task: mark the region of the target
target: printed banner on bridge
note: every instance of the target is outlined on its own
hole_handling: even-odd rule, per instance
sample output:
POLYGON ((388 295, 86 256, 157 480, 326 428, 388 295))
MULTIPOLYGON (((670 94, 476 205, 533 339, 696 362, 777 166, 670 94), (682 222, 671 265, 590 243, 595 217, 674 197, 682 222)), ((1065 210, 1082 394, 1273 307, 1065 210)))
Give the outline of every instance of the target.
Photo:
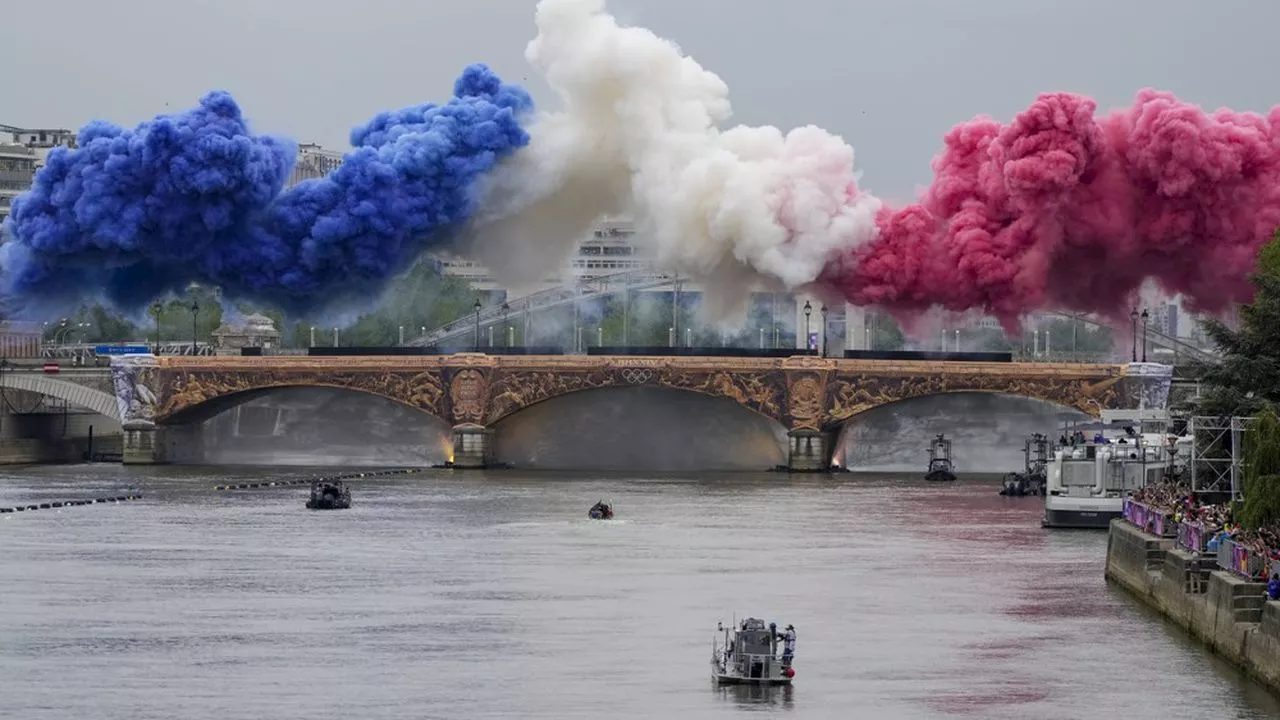
POLYGON ((97 345, 94 351, 96 355, 117 355, 146 354, 150 354, 150 348, 146 345, 97 345))

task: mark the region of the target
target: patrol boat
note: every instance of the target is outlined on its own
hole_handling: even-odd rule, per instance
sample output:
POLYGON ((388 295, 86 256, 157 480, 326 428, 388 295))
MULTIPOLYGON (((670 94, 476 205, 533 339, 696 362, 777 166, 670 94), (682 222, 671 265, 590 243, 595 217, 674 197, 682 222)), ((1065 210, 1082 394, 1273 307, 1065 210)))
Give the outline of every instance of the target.
POLYGON ((769 685, 790 685, 795 675, 791 656, 779 655, 779 640, 781 636, 775 623, 766 624, 761 619, 747 618, 732 629, 717 623, 717 633, 723 633, 723 639, 713 639, 713 651, 711 659, 712 679, 718 685, 734 684, 769 685))
POLYGON ((351 496, 349 488, 342 482, 338 480, 318 480, 312 484, 310 497, 306 504, 307 509, 323 510, 346 509, 351 508, 351 496))
POLYGON ((951 457, 951 441, 942 434, 938 434, 932 441, 929 449, 930 459, 924 479, 931 482, 953 482, 957 479, 951 457))

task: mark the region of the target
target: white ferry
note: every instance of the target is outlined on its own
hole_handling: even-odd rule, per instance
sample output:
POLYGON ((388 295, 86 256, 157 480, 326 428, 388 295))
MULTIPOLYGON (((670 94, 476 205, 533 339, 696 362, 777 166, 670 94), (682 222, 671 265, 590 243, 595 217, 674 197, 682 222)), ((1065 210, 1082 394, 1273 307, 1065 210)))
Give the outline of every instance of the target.
POLYGON ((779 631, 775 623, 766 624, 761 620, 747 617, 733 629, 717 624, 717 632, 723 632, 723 641, 713 640, 713 650, 711 664, 713 682, 719 684, 790 685, 795 675, 792 665, 794 648, 794 627, 787 626, 785 634, 779 631), (784 652, 779 656, 780 648, 784 652))
POLYGON ((1176 438, 1168 433, 1169 420, 1166 412, 1157 410, 1104 410, 1100 421, 1067 427, 1054 450, 1046 470, 1044 528, 1107 528, 1111 519, 1122 516, 1124 497, 1129 493, 1159 480, 1172 469, 1177 455, 1176 438))

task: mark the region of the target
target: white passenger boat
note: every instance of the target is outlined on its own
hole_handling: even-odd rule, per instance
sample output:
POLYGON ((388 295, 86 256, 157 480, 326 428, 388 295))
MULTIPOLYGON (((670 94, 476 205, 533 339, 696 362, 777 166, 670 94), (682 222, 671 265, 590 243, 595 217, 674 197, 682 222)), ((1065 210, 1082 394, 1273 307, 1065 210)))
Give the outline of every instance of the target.
POLYGON ((1177 451, 1176 438, 1168 433, 1169 419, 1166 412, 1151 410, 1103 410, 1100 422, 1074 425, 1065 429, 1047 467, 1043 526, 1053 528, 1107 528, 1111 520, 1122 516, 1124 496, 1159 480, 1173 469, 1177 451))
POLYGON ((733 629, 717 624, 717 633, 723 633, 723 639, 714 639, 711 663, 713 681, 720 684, 790 685, 796 673, 792 665, 794 648, 794 627, 788 626, 781 634, 774 623, 766 624, 761 620, 747 617, 733 629))

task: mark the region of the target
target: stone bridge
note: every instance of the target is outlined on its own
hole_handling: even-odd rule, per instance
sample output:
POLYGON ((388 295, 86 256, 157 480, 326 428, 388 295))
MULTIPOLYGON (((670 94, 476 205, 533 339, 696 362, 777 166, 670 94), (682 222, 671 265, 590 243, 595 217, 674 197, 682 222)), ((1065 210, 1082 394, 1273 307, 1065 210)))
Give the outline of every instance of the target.
MULTIPOLYGON (((0 371, 0 387, 34 393, 63 400, 72 405, 118 420, 120 414, 110 371, 106 368, 85 368, 63 369, 57 373, 45 373, 41 369, 9 366, 0 371)), ((5 409, 13 412, 13 407, 5 409)))
POLYGON ((494 356, 466 353, 445 356, 239 357, 182 357, 126 356, 113 360, 113 371, 126 437, 125 462, 164 462, 156 432, 194 425, 238 404, 280 388, 313 386, 341 388, 383 397, 440 418, 454 428, 454 464, 458 467, 483 467, 492 457, 492 426, 509 415, 546 400, 579 391, 624 386, 657 386, 728 398, 779 423, 790 432, 789 465, 796 470, 822 470, 829 466, 832 435, 846 419, 875 407, 912 398, 950 392, 992 392, 1038 399, 1097 416, 1103 408, 1164 407, 1170 385, 1171 367, 1153 364, 1066 364, 903 361, 833 359, 804 356, 776 358, 581 356, 494 356))

